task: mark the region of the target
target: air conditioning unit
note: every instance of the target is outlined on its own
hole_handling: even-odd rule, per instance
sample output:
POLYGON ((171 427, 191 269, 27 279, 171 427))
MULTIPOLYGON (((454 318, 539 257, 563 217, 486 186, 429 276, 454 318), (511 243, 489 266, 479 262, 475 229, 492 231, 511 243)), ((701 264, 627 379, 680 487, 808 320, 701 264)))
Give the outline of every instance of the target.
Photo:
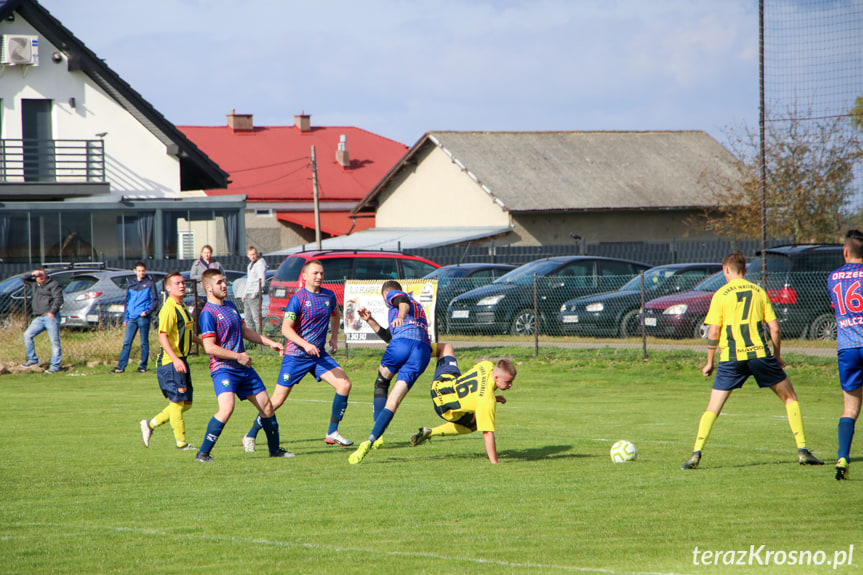
POLYGON ((2 46, 0 46, 0 64, 13 66, 18 65, 25 65, 38 66, 39 61, 38 52, 38 36, 30 35, 18 35, 6 34, 2 36, 2 46))

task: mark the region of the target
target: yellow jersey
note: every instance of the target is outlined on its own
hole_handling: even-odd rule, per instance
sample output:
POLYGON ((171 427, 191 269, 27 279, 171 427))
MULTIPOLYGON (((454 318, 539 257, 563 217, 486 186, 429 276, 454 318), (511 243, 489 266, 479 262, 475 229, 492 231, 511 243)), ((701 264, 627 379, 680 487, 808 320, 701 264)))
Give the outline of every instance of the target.
MULTIPOLYGON (((178 303, 169 296, 160 310, 158 328, 159 332, 167 334, 171 347, 176 355, 181 358, 185 358, 189 355, 191 348, 194 321, 184 306, 178 303)), ((158 365, 166 365, 172 363, 171 357, 162 350, 158 359, 158 365)))
POLYGON ((770 301, 762 288, 744 279, 733 279, 715 293, 704 323, 708 325, 720 326, 720 338, 718 344, 719 362, 742 361, 765 357, 772 354, 764 341, 761 328, 763 323, 773 321, 776 317, 770 301))
POLYGON ((449 421, 457 421, 468 414, 475 413, 478 431, 495 431, 495 422, 496 400, 495 393, 496 387, 493 377, 494 362, 484 361, 475 365, 467 372, 457 377, 449 374, 443 374, 440 380, 433 381, 431 392, 432 398, 438 412, 445 419, 449 421))

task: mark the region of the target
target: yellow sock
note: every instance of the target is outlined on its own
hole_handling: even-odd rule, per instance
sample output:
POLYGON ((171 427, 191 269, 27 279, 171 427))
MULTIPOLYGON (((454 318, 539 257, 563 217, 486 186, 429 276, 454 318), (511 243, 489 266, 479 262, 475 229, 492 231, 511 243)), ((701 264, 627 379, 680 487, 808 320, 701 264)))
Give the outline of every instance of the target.
POLYGON ((698 428, 697 437, 694 446, 693 451, 700 451, 702 450, 710 435, 713 426, 717 418, 717 414, 706 410, 701 417, 698 428))
POLYGON ((172 403, 169 405, 170 413, 170 419, 176 441, 178 446, 182 446, 186 444, 185 423, 183 417, 183 413, 185 405, 184 403, 172 403))
POLYGON ((473 432, 470 428, 450 422, 433 428, 430 436, 440 436, 468 434, 473 432))
POLYGON ((794 401, 785 404, 789 424, 795 439, 798 449, 807 447, 806 446, 804 427, 798 401, 794 401))
POLYGON ((166 423, 169 421, 170 417, 171 403, 166 408, 152 419, 150 421, 150 425, 153 429, 166 423))

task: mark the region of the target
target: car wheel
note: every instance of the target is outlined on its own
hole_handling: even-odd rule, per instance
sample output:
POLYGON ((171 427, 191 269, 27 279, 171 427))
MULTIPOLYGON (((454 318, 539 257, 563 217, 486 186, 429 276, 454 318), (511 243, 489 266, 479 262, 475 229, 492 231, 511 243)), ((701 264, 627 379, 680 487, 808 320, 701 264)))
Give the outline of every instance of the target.
POLYGON ((812 340, 835 340, 837 336, 837 324, 834 314, 828 313, 817 316, 810 325, 808 332, 808 338, 812 340))
POLYGON ((536 328, 536 317, 531 309, 522 309, 516 313, 512 322, 510 331, 511 335, 534 335, 536 328))
POLYGON ((692 337, 695 339, 706 339, 708 334, 709 326, 703 323, 706 317, 702 316, 695 321, 692 337))
POLYGON ((620 337, 624 338, 635 337, 641 337, 641 327, 638 315, 638 309, 627 312, 622 318, 620 326, 620 337))

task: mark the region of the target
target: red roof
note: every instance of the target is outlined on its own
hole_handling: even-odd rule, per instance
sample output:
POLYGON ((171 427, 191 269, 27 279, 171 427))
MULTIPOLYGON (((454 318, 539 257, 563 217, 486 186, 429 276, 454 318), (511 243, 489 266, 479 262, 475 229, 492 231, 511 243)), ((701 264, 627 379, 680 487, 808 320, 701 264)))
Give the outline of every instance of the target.
POLYGON ((179 126, 177 127, 231 177, 227 189, 204 190, 209 195, 246 194, 249 201, 311 201, 313 192, 311 161, 311 147, 315 145, 318 176, 319 196, 321 203, 339 201, 361 201, 409 149, 405 145, 355 127, 312 127, 310 131, 302 132, 295 126, 257 127, 250 131, 235 131, 226 125, 217 127, 179 126), (336 161, 336 152, 341 134, 347 137, 346 146, 350 159, 350 167, 346 168, 336 161))
MULTIPOLYGON (((353 217, 350 211, 339 211, 327 212, 321 211, 320 216, 321 231, 331 236, 338 236, 360 231, 374 227, 375 217, 353 217)), ((315 229, 314 211, 310 212, 278 212, 277 220, 290 222, 311 229, 315 229)))

